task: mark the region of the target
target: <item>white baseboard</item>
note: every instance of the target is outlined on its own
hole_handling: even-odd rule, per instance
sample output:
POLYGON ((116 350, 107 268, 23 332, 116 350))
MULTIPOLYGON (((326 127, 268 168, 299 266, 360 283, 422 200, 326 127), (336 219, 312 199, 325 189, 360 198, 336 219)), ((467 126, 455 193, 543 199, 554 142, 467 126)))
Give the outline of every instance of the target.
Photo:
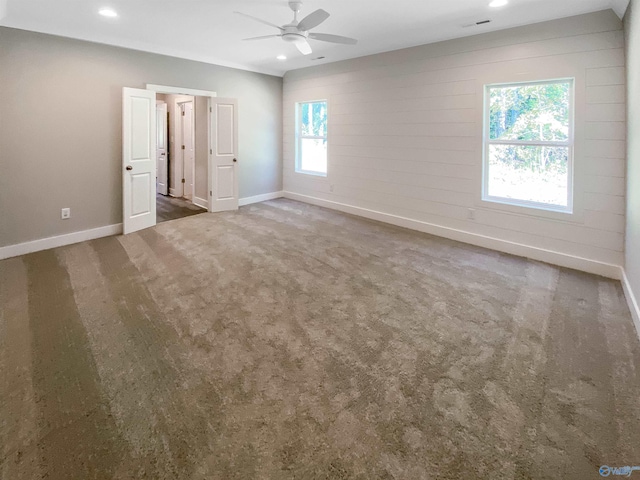
POLYGON ((285 191, 284 197, 352 214, 406 228, 489 249, 565 267, 599 275, 617 280, 621 279, 621 266, 610 264, 522 244, 507 241, 412 219, 313 197, 285 191))
POLYGON ((280 191, 278 192, 273 192, 265 194, 249 197, 239 199, 239 206, 243 206, 251 204, 265 201, 283 197, 285 192, 280 191))
POLYGON ((640 307, 636 297, 633 291, 625 270, 623 268, 622 273, 622 277, 621 281, 625 296, 636 328, 636 333, 640 339, 640 307))
POLYGON ((122 223, 112 225, 51 237, 36 240, 18 244, 0 247, 0 260, 26 254, 58 247, 95 239, 108 236, 122 234, 122 223))
POLYGON ((174 197, 178 197, 177 190, 173 188, 169 188, 169 196, 174 197))
POLYGON ((194 204, 208 210, 208 201, 205 199, 195 196, 194 195, 192 202, 194 204))

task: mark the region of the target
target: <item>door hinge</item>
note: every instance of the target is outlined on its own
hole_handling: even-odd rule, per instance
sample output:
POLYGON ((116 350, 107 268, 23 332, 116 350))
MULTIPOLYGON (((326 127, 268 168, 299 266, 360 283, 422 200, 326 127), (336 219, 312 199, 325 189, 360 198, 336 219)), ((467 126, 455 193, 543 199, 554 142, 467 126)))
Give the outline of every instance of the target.
POLYGON ((212 149, 210 149, 210 154, 212 154, 212 149))
POLYGON ((182 116, 185 116, 185 112, 186 111, 182 110, 182 116))
POLYGON ((212 191, 208 192, 210 193, 210 196, 212 196, 212 191))
POLYGON ((185 179, 183 177, 182 179, 182 183, 185 183, 185 179))
POLYGON ((210 113, 212 113, 212 107, 210 107, 209 111, 210 109, 210 113))
POLYGON ((185 150, 185 145, 182 145, 182 150, 185 150))

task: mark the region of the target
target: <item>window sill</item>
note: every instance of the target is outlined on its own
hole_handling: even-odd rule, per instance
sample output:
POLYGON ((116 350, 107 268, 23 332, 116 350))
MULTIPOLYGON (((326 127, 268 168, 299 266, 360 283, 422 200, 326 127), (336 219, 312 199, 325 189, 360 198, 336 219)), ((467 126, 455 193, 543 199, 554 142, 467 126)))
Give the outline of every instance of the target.
POLYGON ((558 221, 578 225, 584 225, 584 212, 574 204, 572 211, 567 210, 566 211, 535 206, 526 206, 505 201, 500 198, 484 197, 474 202, 476 208, 489 210, 497 212, 545 220, 558 221))
POLYGON ((529 210, 553 213, 569 215, 573 215, 573 211, 570 207, 566 207, 544 204, 535 202, 521 201, 498 197, 486 196, 482 198, 482 202, 495 203, 511 207, 522 208, 529 210))
POLYGON ((327 177, 327 173, 310 171, 299 170, 295 170, 295 174, 300 174, 318 177, 325 178, 327 177))

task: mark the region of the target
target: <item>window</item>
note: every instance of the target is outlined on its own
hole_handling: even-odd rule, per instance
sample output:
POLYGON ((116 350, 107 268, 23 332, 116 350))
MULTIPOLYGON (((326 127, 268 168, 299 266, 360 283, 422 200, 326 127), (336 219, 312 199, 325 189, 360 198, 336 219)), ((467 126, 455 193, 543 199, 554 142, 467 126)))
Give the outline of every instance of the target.
POLYGON ((298 103, 296 115, 296 161, 295 168, 296 172, 314 175, 327 176, 327 101, 315 101, 317 102, 298 103))
POLYGON ((572 212, 572 191, 573 117, 573 80, 566 80, 487 86, 485 96, 485 135, 483 200, 556 211, 572 212))

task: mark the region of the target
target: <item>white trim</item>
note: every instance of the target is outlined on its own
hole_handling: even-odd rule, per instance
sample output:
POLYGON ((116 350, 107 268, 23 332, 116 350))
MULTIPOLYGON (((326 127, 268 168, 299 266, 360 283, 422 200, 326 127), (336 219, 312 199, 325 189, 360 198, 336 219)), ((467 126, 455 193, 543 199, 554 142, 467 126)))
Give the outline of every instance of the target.
POLYGON ((247 205, 261 202, 278 198, 282 198, 285 195, 283 191, 273 192, 265 194, 258 195, 250 197, 240 198, 239 201, 239 206, 243 206, 247 205))
POLYGON ((635 296, 625 270, 621 269, 622 273, 622 277, 621 281, 625 297, 627 301, 636 330, 637 335, 640 339, 640 307, 637 300, 636 296, 635 296))
POLYGON ((194 96, 217 97, 217 92, 203 90, 180 87, 167 86, 152 84, 146 84, 146 89, 149 90, 164 94, 174 94, 181 95, 194 96))
POLYGON ((328 176, 326 172, 321 172, 306 170, 300 170, 295 170, 295 174, 308 175, 317 177, 326 178, 328 176))
POLYGON ((208 210, 208 201, 205 199, 198 197, 194 195, 192 203, 208 210))
POLYGON ((0 247, 0 260, 35 252, 63 246, 104 237, 109 236, 122 234, 123 228, 123 223, 110 225, 82 231, 51 237, 36 240, 18 244, 0 247))
POLYGON ((562 253, 530 246, 486 236, 407 218, 313 197, 285 191, 283 197, 320 206, 422 232, 514 255, 599 275, 618 280, 622 279, 620 266, 574 256, 562 253))
POLYGON ((554 147, 571 147, 572 145, 567 141, 540 141, 510 140, 504 140, 495 139, 487 141, 492 145, 499 145, 508 146, 512 145, 523 146, 539 146, 543 147, 547 146, 554 147))

